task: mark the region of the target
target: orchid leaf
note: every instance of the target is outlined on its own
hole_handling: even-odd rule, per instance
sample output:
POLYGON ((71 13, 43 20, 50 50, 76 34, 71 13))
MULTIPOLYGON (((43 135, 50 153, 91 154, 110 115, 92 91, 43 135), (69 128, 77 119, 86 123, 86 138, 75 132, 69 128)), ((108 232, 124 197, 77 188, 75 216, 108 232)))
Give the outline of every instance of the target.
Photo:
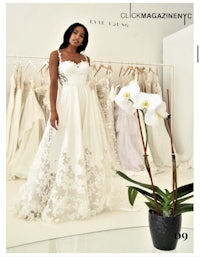
POLYGON ((177 191, 177 198, 179 198, 184 196, 192 192, 193 192, 193 183, 189 183, 191 184, 187 184, 182 186, 176 189, 178 190, 175 190, 175 194, 177 191))
MULTIPOLYGON (((120 176, 128 181, 132 182, 133 183, 141 186, 142 187, 146 188, 150 190, 152 190, 152 185, 139 182, 132 179, 122 172, 121 171, 117 171, 117 174, 120 175, 120 176)), ((165 194, 158 186, 154 186, 155 191, 159 194, 159 195, 164 196, 165 194)))
POLYGON ((178 205, 183 202, 188 200, 189 199, 193 197, 193 195, 183 198, 180 199, 176 201, 176 205, 178 205))
MULTIPOLYGON (((146 196, 150 198, 147 199, 152 199, 154 202, 154 196, 151 192, 150 194, 149 192, 137 187, 131 186, 129 186, 130 192, 132 191, 130 190, 135 190, 142 194, 142 195, 146 197, 146 196)), ((160 195, 156 194, 156 196, 157 200, 162 202, 163 200, 163 199, 160 195)))
POLYGON ((176 205, 175 211, 175 215, 181 214, 182 213, 189 212, 193 211, 193 204, 189 203, 184 203, 186 204, 181 204, 177 206, 176 205))
POLYGON ((138 193, 138 191, 133 187, 129 187, 128 189, 129 201, 132 206, 134 205, 135 200, 138 193))

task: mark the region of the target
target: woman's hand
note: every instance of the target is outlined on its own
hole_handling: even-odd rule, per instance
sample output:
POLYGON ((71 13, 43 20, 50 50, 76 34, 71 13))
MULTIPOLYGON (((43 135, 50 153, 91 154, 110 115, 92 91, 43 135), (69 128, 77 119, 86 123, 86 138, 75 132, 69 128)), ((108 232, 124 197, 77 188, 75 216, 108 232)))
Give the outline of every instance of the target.
POLYGON ((59 120, 58 114, 56 110, 55 111, 51 111, 50 114, 50 122, 51 126, 57 130, 58 130, 59 120))

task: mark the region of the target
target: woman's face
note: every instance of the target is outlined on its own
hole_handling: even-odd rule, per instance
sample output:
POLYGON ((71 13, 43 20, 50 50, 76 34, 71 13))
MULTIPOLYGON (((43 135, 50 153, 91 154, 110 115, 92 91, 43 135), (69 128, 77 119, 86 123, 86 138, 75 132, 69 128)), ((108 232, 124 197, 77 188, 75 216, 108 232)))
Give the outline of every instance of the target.
POLYGON ((70 37, 69 42, 71 45, 77 47, 81 45, 84 39, 85 33, 85 31, 83 27, 79 26, 77 26, 73 31, 70 37))

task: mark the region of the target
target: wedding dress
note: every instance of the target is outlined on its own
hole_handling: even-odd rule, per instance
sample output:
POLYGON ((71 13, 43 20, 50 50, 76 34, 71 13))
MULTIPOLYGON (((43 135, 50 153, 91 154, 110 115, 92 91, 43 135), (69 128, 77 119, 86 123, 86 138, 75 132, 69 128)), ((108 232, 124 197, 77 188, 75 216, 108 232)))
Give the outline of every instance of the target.
POLYGON ((39 84, 35 89, 36 95, 39 103, 44 113, 46 123, 47 121, 49 116, 50 106, 49 96, 50 80, 49 72, 48 68, 48 64, 46 62, 43 67, 39 70, 39 74, 40 80, 39 84))
POLYGON ((114 169, 122 169, 121 161, 120 160, 117 149, 117 143, 115 126, 114 113, 114 101, 112 101, 110 97, 110 93, 112 89, 114 86, 111 78, 107 75, 96 82, 96 86, 97 94, 105 119, 105 123, 107 130, 107 131, 110 147, 112 151, 113 160, 113 164, 112 164, 114 169))
MULTIPOLYGON (((148 133, 149 139, 148 138, 150 148, 151 150, 152 157, 157 168, 159 170, 165 169, 167 167, 171 167, 172 163, 171 150, 171 146, 170 137, 166 127, 165 123, 166 122, 162 119, 159 120, 159 124, 155 127, 147 126, 148 133)), ((148 93, 159 94, 163 99, 162 94, 162 90, 158 80, 158 78, 155 72, 151 72, 149 71, 145 73, 146 77, 144 79, 146 87, 146 92, 148 93)), ((178 161, 177 159, 177 163, 178 165, 178 161)))
POLYGON ((57 102, 57 109, 59 116, 59 124, 58 131, 51 127, 49 119, 33 163, 29 171, 27 180, 21 187, 15 208, 15 211, 18 216, 28 220, 37 219, 41 219, 47 222, 62 222, 66 220, 81 219, 98 213, 109 207, 111 184, 110 180, 113 172, 110 166, 111 158, 106 133, 105 126, 96 92, 90 88, 88 82, 89 64, 87 60, 76 63, 72 61, 63 61, 59 51, 59 88, 57 102))
POLYGON ((34 89, 35 84, 33 79, 27 79, 23 81, 23 95, 24 101, 23 105, 24 105, 21 113, 19 129, 18 136, 18 148, 13 156, 9 171, 14 179, 14 177, 25 179, 28 175, 28 171, 38 147, 45 127, 45 118, 42 109, 37 100, 34 89))
POLYGON ((22 67, 20 64, 17 68, 15 75, 11 79, 11 90, 10 95, 7 112, 8 116, 7 117, 7 121, 6 128, 7 132, 6 161, 7 177, 8 179, 12 179, 13 177, 10 171, 13 158, 18 148, 18 136, 20 124, 21 114, 23 107, 23 94, 22 73, 22 67))
POLYGON ((135 113, 130 115, 119 107, 120 106, 115 105, 115 122, 116 126, 117 142, 117 147, 119 156, 122 164, 125 169, 133 172, 138 172, 144 170, 145 166, 144 165, 144 160, 143 155, 144 155, 141 138, 138 123, 137 118, 135 113))
POLYGON ((11 127, 13 116, 13 115, 15 108, 15 95, 17 87, 17 80, 18 70, 17 67, 11 76, 10 79, 10 87, 11 85, 10 91, 7 108, 6 117, 6 140, 7 152, 7 156, 10 149, 9 148, 10 139, 11 129, 12 125, 11 127))

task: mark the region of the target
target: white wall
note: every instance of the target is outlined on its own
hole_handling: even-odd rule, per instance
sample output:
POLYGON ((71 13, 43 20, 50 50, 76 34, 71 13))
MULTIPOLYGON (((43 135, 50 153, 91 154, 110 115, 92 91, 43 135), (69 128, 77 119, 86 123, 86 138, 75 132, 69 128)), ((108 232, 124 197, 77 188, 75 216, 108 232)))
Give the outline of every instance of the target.
MULTIPOLYGON (((17 4, 7 4, 7 54, 48 56, 50 51, 58 48, 62 40, 63 35, 67 27, 72 23, 76 21, 84 23, 88 28, 90 35, 90 39, 87 51, 92 58, 99 58, 115 60, 130 60, 147 62, 162 61, 162 38, 183 28, 185 22, 181 19, 145 19, 121 18, 121 13, 129 13, 130 3, 107 3, 99 4, 95 3, 55 4, 26 4, 17 4), (104 25, 94 24, 96 22, 104 23, 104 25), (123 26, 122 23, 127 25, 128 27, 123 26), (119 23, 118 27, 115 23, 119 23)), ((183 13, 193 13, 193 4, 157 4, 144 4, 132 4, 131 8, 132 13, 150 12, 165 13, 172 13, 176 12, 183 13)), ((194 19, 186 19, 186 26, 190 25, 194 19)))
MULTIPOLYGON (((193 3, 133 3, 130 10, 130 3, 32 3, 9 3, 6 8, 7 28, 6 42, 7 48, 7 55, 26 56, 41 56, 48 57, 50 52, 58 48, 62 42, 63 35, 68 26, 77 21, 85 24, 89 32, 89 43, 86 52, 92 60, 97 59, 104 60, 154 63, 158 63, 162 62, 162 39, 168 35, 177 31, 193 23, 193 18, 187 18, 185 25, 183 19, 152 19, 130 18, 129 13, 135 14, 146 13, 193 13, 193 3), (121 19, 121 15, 128 17, 121 19)), ((7 68, 7 80, 8 80, 12 69, 10 65, 13 60, 8 59, 7 68)))
MULTIPOLYGON (((177 152, 179 156, 182 161, 189 161, 193 159, 193 128, 194 120, 193 111, 193 99, 194 75, 193 64, 194 62, 193 49, 194 27, 195 26, 191 25, 163 39, 163 57, 164 63, 174 63, 174 86, 170 89, 173 101, 172 118, 174 141, 176 148, 177 152)), ((168 87, 167 83, 164 83, 164 87, 167 88, 168 87)), ((167 79, 164 80, 167 82, 167 79)), ((165 79, 165 73, 164 76, 165 79)))

